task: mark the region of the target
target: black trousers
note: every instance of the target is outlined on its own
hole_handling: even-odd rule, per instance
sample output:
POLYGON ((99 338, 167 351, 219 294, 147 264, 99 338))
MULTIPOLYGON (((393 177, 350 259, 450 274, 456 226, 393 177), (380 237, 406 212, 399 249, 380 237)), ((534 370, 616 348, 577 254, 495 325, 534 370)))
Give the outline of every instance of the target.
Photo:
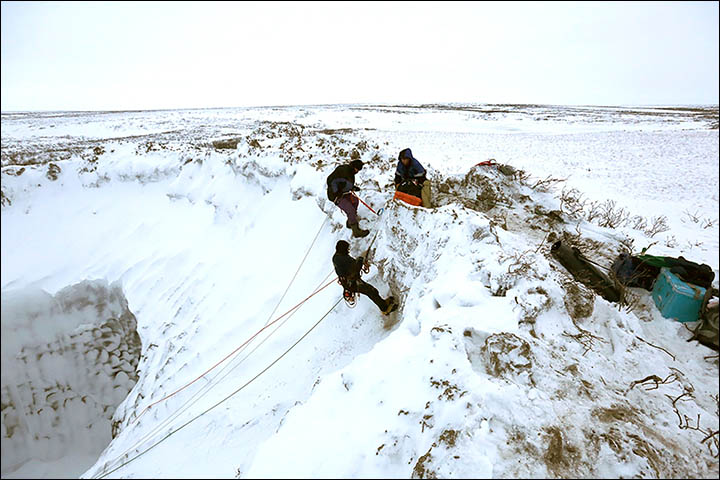
POLYGON ((358 279, 351 283, 343 285, 346 288, 351 292, 356 293, 360 293, 367 296, 371 299, 382 312, 388 307, 386 301, 380 296, 378 291, 376 288, 360 279, 358 279))

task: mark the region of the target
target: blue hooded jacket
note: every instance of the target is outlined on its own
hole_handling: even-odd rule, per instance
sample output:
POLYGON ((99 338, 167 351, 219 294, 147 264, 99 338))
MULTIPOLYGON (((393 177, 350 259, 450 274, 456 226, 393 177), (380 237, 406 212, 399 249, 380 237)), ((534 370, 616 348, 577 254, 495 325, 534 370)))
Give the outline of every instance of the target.
POLYGON ((394 184, 400 184, 413 179, 419 183, 423 183, 426 179, 426 171, 418 161, 418 160, 413 157, 410 149, 406 148, 400 152, 394 180, 394 184), (400 159, 409 158, 411 163, 406 167, 400 159))

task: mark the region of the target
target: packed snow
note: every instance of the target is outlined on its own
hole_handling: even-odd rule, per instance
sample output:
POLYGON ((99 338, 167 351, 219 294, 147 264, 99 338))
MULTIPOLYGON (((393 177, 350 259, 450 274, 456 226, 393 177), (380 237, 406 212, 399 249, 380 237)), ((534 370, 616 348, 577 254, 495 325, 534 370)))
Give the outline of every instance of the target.
POLYGON ((591 260, 608 267, 621 251, 683 257, 712 267, 718 287, 718 106, 621 107, 453 104, 449 105, 349 105, 127 112, 2 113, 2 478, 159 478, 702 477, 718 477, 718 357, 679 322, 661 317, 648 291, 630 288, 628 305, 608 302, 574 279, 549 253, 553 240, 576 244, 591 260), (349 240, 353 256, 363 255, 373 240, 367 282, 400 299, 400 308, 386 318, 362 295, 353 309, 345 304, 331 264, 336 241, 349 240), (325 179, 335 165, 360 157, 366 165, 358 175, 359 195, 378 215, 360 205, 361 226, 372 233, 363 239, 352 238, 343 213, 325 197, 325 179), (428 170, 435 207, 426 209, 392 201, 392 180, 398 152, 407 147, 428 170), (474 166, 492 157, 501 166, 474 166))

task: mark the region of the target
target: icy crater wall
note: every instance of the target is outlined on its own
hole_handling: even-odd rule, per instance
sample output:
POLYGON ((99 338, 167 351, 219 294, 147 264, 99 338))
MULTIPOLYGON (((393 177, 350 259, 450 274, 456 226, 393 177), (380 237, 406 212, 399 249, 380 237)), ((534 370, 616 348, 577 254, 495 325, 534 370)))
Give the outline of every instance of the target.
POLYGON ((42 290, 30 288, 2 293, 2 384, 1 388, 2 414, 2 474, 11 473, 29 460, 54 461, 68 455, 98 456, 115 435, 113 417, 116 409, 136 383, 141 344, 134 315, 130 311, 120 285, 97 280, 83 282, 60 290, 54 297, 42 290))

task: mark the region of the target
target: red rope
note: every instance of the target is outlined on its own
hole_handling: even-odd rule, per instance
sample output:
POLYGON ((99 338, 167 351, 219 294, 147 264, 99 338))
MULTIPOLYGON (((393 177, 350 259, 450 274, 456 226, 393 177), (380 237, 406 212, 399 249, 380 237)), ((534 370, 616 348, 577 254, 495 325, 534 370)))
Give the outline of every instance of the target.
POLYGON ((370 206, 361 199, 353 192, 351 190, 351 194, 356 198, 371 211, 377 215, 378 215, 370 206))
POLYGON ((175 391, 160 399, 148 405, 132 423, 136 423, 145 412, 155 405, 169 398, 183 390, 197 381, 222 363, 248 343, 263 331, 296 309, 322 290, 337 280, 337 277, 329 282, 276 319, 259 330, 229 354, 215 364, 203 373, 193 380, 175 391))

